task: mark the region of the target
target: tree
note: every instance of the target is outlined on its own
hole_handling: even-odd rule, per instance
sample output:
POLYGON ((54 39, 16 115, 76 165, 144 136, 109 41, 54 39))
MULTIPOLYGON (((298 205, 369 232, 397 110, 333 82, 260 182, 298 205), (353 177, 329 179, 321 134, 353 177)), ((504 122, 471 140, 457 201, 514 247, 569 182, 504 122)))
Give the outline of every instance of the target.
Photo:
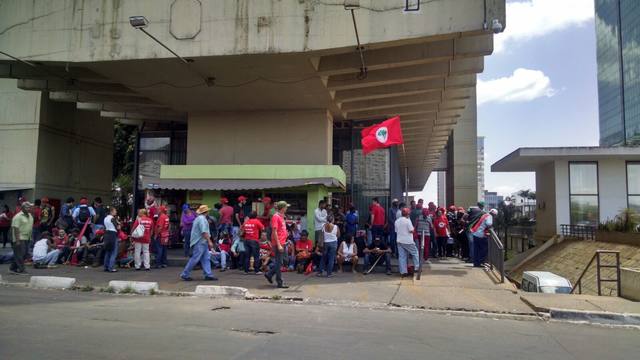
POLYGON ((112 175, 112 205, 118 208, 118 213, 125 217, 129 213, 133 190, 133 177, 135 149, 136 135, 136 127, 115 121, 114 124, 114 143, 112 175))
POLYGON ((518 195, 526 199, 535 200, 536 198, 536 192, 529 189, 525 190, 520 190, 518 193, 518 195))
POLYGON ((495 220, 495 227, 499 234, 502 229, 503 237, 502 235, 503 242, 506 243, 508 231, 509 227, 517 225, 517 221, 515 218, 516 209, 513 203, 503 201, 498 204, 498 214, 495 220))

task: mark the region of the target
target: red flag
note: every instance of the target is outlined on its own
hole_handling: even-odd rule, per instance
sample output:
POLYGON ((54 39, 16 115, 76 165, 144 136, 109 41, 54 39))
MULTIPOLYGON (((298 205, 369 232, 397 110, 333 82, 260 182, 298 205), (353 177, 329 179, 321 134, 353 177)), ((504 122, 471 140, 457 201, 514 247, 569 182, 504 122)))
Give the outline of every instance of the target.
POLYGON ((382 123, 373 125, 362 130, 361 133, 361 142, 364 156, 365 155, 379 148, 386 148, 394 145, 403 144, 403 139, 399 116, 395 116, 382 122, 382 123))

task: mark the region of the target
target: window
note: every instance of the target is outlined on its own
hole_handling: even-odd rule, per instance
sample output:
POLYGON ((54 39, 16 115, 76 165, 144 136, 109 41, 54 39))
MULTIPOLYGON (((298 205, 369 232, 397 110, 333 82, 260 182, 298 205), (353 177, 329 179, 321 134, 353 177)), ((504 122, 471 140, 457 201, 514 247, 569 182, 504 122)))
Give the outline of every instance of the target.
POLYGON ((629 208, 634 210, 638 213, 640 213, 640 162, 627 162, 627 185, 628 207, 629 208))
POLYGON ((572 225, 588 225, 595 226, 598 224, 599 216, 598 184, 598 166, 596 162, 569 162, 570 197, 570 221, 572 225))

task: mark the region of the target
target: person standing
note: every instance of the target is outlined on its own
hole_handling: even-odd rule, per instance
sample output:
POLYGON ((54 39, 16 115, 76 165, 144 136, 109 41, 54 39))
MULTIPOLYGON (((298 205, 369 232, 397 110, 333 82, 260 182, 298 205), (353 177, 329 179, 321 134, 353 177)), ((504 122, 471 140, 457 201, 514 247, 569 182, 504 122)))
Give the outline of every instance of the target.
POLYGON ((45 231, 50 232, 55 216, 55 208, 50 205, 48 197, 44 197, 41 199, 40 222, 40 233, 45 231))
POLYGON ((138 212, 138 216, 132 226, 133 231, 135 233, 138 226, 141 225, 144 227, 144 232, 142 236, 136 237, 132 235, 134 243, 134 264, 135 270, 140 270, 142 263, 146 271, 150 270, 150 255, 149 250, 153 228, 153 220, 149 217, 146 209, 140 209, 138 212))
POLYGON ((397 254, 397 245, 396 243, 397 235, 395 231, 394 225, 397 218, 397 214, 399 209, 399 199, 393 199, 392 204, 388 211, 387 216, 387 228, 389 235, 389 246, 392 250, 392 254, 397 254))
POLYGON ((234 212, 233 217, 233 225, 231 234, 234 242, 240 237, 240 229, 244 222, 246 217, 249 213, 245 213, 247 198, 241 195, 237 198, 238 202, 233 208, 234 212))
POLYGON ((423 252, 425 261, 429 258, 431 237, 430 238, 431 231, 433 227, 433 223, 427 208, 423 208, 421 212, 416 219, 415 227, 416 231, 415 238, 423 242, 423 252))
POLYGON ((108 213, 107 209, 103 206, 103 203, 101 197, 97 197, 94 199, 93 206, 94 210, 96 214, 95 224, 94 226, 94 230, 97 231, 101 229, 104 229, 104 221, 108 213))
POLYGON ((324 241, 323 254, 319 270, 317 276, 323 276, 323 271, 326 271, 326 277, 333 277, 333 270, 335 263, 337 251, 338 239, 340 236, 339 228, 333 222, 334 220, 332 216, 329 216, 323 230, 323 235, 324 241))
POLYGON ((204 280, 211 281, 219 280, 213 276, 211 266, 211 258, 209 248, 213 249, 214 245, 211 238, 207 216, 210 210, 207 205, 202 205, 196 210, 197 216, 193 223, 190 241, 191 252, 192 254, 179 277, 185 281, 192 281, 190 274, 193 269, 198 263, 201 265, 204 275, 204 280))
POLYGON ((372 238, 379 237, 384 240, 384 227, 386 223, 385 216, 385 211, 382 206, 381 206, 377 197, 372 198, 372 204, 370 212, 371 214, 371 228, 372 238))
POLYGON ((345 217, 346 229, 346 234, 350 234, 354 236, 358 235, 357 234, 359 222, 358 213, 356 209, 353 205, 351 205, 348 212, 345 217))
POLYGON ((74 208, 74 201, 75 201, 73 197, 68 197, 66 200, 65 204, 63 204, 61 208, 60 217, 66 222, 67 226, 66 225, 67 230, 68 230, 72 229, 74 224, 72 215, 74 208))
POLYGON ((10 210, 9 206, 5 204, 1 213, 0 214, 0 237, 2 237, 3 248, 5 248, 7 243, 11 244, 9 233, 13 216, 13 214, 10 210))
POLYGON ((277 288, 288 288, 288 286, 284 285, 281 273, 281 267, 283 263, 284 251, 284 246, 286 243, 288 236, 288 232, 286 226, 285 215, 289 204, 284 201, 278 201, 276 205, 277 212, 271 217, 272 239, 272 248, 275 255, 273 265, 264 276, 271 285, 272 285, 274 274, 276 278, 277 288))
POLYGON ((402 277, 406 276, 408 274, 407 263, 407 259, 409 255, 411 256, 415 271, 419 270, 420 264, 418 251, 413 238, 414 227, 409 218, 410 213, 409 209, 402 209, 402 217, 396 220, 394 226, 397 233, 397 237, 399 260, 399 270, 402 277))
POLYGON ((498 213, 496 209, 491 209, 489 213, 485 213, 481 215, 480 219, 472 226, 471 231, 472 231, 474 248, 473 263, 473 267, 481 267, 487 257, 489 229, 493 226, 493 217, 498 213))
POLYGON ((116 272, 115 266, 116 256, 118 252, 118 232, 120 225, 116 217, 117 213, 117 209, 114 207, 109 208, 109 214, 105 216, 103 223, 105 231, 103 239, 104 255, 104 272, 116 272))
POLYGON ((232 234, 232 230, 234 211, 233 207, 228 205, 228 199, 223 197, 221 200, 222 206, 219 212, 220 214, 218 229, 219 233, 225 231, 229 234, 232 234))
POLYGON ((86 237, 88 241, 92 232, 91 226, 95 220, 96 216, 95 210, 92 207, 88 206, 88 200, 86 197, 82 197, 79 202, 79 206, 73 210, 72 217, 77 227, 81 230, 83 229, 85 224, 88 220, 88 224, 84 232, 79 234, 79 238, 86 237))
POLYGON ((190 240, 191 232, 193 221, 195 220, 196 216, 189 206, 186 202, 182 207, 182 212, 180 225, 183 238, 184 246, 184 256, 189 258, 190 240))
POLYGON ((32 214, 34 223, 33 222, 32 238, 29 243, 28 247, 28 251, 33 248, 35 242, 40 240, 41 233, 40 228, 41 203, 41 199, 36 199, 31 209, 32 214))
POLYGON ((467 213, 466 221, 468 228, 467 235, 469 246, 469 253, 470 259, 474 260, 474 246, 473 241, 474 241, 472 228, 476 223, 486 212, 483 211, 485 205, 484 201, 479 201, 476 207, 470 207, 467 213))
POLYGON ((33 225, 34 220, 30 210, 34 205, 26 201, 21 204, 21 211, 13 217, 11 225, 13 232, 13 243, 12 247, 14 252, 14 257, 10 269, 11 272, 15 274, 20 274, 25 273, 24 260, 27 250, 28 244, 32 237, 33 225))
POLYGON ((169 232, 170 222, 169 217, 167 213, 167 208, 164 206, 160 206, 159 211, 159 215, 157 220, 155 224, 155 235, 157 240, 156 257, 156 268, 165 268, 168 266, 167 255, 167 251, 169 244, 169 232))
POLYGON ((257 219, 257 212, 254 211, 249 214, 249 219, 245 221, 242 227, 241 233, 244 240, 245 255, 244 258, 244 270, 245 274, 249 274, 251 264, 251 260, 253 257, 254 273, 257 275, 261 273, 258 265, 260 258, 260 248, 259 244, 261 232, 265 230, 262 222, 257 219))
POLYGON ((440 258, 446 258, 446 248, 447 240, 450 235, 449 227, 449 223, 447 218, 445 214, 445 208, 439 208, 433 221, 436 235, 437 249, 436 256, 440 258))
POLYGON ((320 200, 318 204, 318 208, 314 209, 314 218, 315 242, 322 244, 323 240, 323 228, 327 221, 327 217, 326 204, 325 200, 320 200))

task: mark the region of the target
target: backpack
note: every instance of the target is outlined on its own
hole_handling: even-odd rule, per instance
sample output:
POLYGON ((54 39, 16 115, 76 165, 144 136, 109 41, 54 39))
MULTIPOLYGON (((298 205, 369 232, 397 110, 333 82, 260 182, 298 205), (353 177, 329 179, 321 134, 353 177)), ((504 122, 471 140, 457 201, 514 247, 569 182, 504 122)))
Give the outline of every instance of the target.
POLYGON ((80 223, 84 223, 89 219, 91 215, 88 206, 82 206, 84 207, 79 207, 78 220, 80 223))

